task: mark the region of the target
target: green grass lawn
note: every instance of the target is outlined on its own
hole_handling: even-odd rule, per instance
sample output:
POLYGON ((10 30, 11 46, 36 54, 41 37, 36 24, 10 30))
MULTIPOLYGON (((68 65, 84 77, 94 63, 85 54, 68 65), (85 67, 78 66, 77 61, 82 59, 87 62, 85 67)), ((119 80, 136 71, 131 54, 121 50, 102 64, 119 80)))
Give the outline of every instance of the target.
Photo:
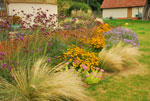
MULTIPOLYGON (((122 73, 118 73, 108 78, 105 78, 105 80, 101 81, 99 84, 93 85, 88 89, 90 92, 91 96, 92 96, 98 101, 150 101, 150 21, 141 21, 123 20, 107 20, 106 23, 108 23, 113 26, 124 26, 125 23, 129 23, 129 26, 126 28, 129 28, 136 32, 138 35, 140 42, 140 47, 139 47, 142 53, 142 56, 140 60, 141 64, 142 64, 140 68, 137 68, 138 69, 137 71, 135 66, 134 68, 136 69, 131 69, 130 72, 132 71, 133 73, 132 75, 132 73, 126 76, 122 75, 120 74, 122 73), (134 74, 134 72, 138 72, 136 73, 134 74)), ((128 74, 128 71, 125 71, 124 74, 128 74)))

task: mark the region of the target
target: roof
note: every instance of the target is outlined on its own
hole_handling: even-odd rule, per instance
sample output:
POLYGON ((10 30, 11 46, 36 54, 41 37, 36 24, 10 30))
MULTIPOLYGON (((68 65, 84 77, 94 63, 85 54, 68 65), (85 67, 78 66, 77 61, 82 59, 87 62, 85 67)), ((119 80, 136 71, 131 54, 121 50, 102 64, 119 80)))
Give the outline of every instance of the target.
POLYGON ((146 0, 104 0, 102 4, 101 8, 115 8, 128 7, 137 7, 144 6, 146 4, 146 0))
POLYGON ((57 4, 57 0, 8 0, 9 3, 34 3, 47 4, 57 4))

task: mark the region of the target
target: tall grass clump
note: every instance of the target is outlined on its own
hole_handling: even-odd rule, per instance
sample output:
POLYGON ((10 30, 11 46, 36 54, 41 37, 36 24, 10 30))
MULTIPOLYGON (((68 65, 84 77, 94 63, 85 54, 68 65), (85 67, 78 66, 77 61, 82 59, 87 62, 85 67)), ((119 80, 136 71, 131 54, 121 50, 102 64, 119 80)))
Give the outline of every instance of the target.
POLYGON ((105 70, 110 71, 120 71, 126 69, 128 67, 132 67, 134 64, 134 66, 139 64, 138 59, 140 56, 140 52, 137 47, 134 47, 130 45, 126 45, 121 42, 120 41, 117 45, 112 47, 111 49, 107 50, 105 49, 107 48, 102 49, 102 50, 99 54, 99 58, 100 58, 102 62, 103 60, 102 66, 105 70))
POLYGON ((2 78, 0 78, 0 100, 15 101, 85 101, 85 100, 89 101, 89 97, 87 97, 82 86, 82 82, 77 80, 77 78, 73 76, 72 75, 70 72, 56 72, 59 67, 59 66, 53 67, 55 68, 50 68, 46 63, 45 59, 43 58, 40 59, 34 63, 34 65, 30 67, 21 67, 16 69, 12 69, 11 73, 14 79, 14 82, 9 82, 6 80, 2 78))

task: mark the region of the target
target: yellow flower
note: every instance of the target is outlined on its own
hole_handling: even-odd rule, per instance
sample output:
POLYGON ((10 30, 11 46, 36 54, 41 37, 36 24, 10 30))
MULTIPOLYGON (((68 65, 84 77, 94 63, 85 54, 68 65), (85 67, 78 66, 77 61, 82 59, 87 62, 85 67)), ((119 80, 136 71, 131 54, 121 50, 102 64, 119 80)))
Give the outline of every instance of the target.
POLYGON ((76 67, 80 67, 81 64, 84 64, 89 67, 89 71, 90 70, 94 69, 92 68, 99 65, 99 60, 95 53, 88 52, 79 47, 73 46, 73 48, 68 49, 67 52, 64 53, 64 58, 66 58, 67 56, 68 61, 72 63, 72 65, 76 67))

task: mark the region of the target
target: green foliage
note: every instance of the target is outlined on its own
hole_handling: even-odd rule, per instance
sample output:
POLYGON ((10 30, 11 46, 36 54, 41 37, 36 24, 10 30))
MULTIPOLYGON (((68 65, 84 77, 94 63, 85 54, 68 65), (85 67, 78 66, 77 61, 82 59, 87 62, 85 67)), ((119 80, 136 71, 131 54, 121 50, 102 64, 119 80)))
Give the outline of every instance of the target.
POLYGON ((100 11, 100 2, 97 1, 99 0, 90 0, 89 5, 92 9, 92 10, 96 11, 100 11))
POLYGON ((85 12, 89 12, 87 11, 91 8, 87 5, 88 4, 82 3, 73 2, 67 12, 67 15, 71 15, 71 12, 74 10, 81 10, 85 12))
POLYGON ((99 57, 103 62, 102 66, 105 70, 110 71, 120 71, 130 67, 137 66, 140 64, 138 60, 141 55, 140 52, 137 47, 133 47, 130 45, 125 45, 125 44, 121 42, 120 41, 117 45, 108 50, 105 49, 105 48, 99 53, 99 57))

